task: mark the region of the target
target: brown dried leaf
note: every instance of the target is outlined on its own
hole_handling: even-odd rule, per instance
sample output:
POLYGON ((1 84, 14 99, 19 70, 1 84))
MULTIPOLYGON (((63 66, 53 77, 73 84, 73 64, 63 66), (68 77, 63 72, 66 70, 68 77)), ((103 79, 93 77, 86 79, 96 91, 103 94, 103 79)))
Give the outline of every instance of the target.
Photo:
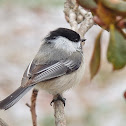
POLYGON ((100 61, 101 55, 100 57, 101 53, 101 46, 100 42, 103 29, 98 35, 96 39, 93 53, 90 63, 90 67, 91 79, 96 75, 99 69, 100 65, 100 61))
POLYGON ((114 14, 111 10, 110 10, 104 6, 103 5, 100 1, 98 4, 97 13, 97 15, 104 24, 105 24, 108 28, 110 24, 115 22, 116 18, 115 12, 114 14))

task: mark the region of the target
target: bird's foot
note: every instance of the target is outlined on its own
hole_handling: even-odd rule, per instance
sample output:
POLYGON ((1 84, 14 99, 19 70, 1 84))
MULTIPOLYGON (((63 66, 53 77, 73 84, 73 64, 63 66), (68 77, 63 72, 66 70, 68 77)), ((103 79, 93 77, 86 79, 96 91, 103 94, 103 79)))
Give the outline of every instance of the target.
POLYGON ((58 100, 62 101, 62 102, 64 105, 65 107, 65 103, 66 99, 62 97, 62 96, 58 94, 57 97, 52 100, 50 104, 52 107, 52 103, 58 101, 58 100))

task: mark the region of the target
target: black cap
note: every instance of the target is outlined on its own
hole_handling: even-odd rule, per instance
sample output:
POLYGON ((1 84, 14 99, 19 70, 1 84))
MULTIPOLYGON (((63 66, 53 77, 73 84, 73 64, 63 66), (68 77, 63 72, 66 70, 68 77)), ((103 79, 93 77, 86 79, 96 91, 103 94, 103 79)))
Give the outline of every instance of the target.
POLYGON ((71 41, 75 42, 79 42, 80 40, 80 35, 76 32, 72 30, 65 28, 59 28, 55 30, 50 32, 49 36, 46 37, 46 40, 51 40, 56 38, 60 36, 64 37, 70 40, 71 41))

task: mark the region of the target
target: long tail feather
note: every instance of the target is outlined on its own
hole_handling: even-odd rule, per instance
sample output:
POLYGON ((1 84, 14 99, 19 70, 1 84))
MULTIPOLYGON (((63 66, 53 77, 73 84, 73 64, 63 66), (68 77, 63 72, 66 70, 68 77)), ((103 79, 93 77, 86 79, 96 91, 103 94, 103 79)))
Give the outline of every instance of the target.
POLYGON ((21 99, 34 85, 26 87, 20 87, 10 95, 6 98, 4 100, 0 101, 0 109, 2 109, 6 110, 10 108, 11 107, 21 99))

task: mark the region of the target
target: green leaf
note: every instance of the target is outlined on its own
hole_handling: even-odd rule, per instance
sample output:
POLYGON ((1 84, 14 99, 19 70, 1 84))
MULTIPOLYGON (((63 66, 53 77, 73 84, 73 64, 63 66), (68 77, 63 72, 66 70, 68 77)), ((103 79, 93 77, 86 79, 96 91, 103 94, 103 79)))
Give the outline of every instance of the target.
POLYGON ((100 42, 103 29, 98 35, 96 39, 94 48, 92 57, 90 63, 90 67, 91 79, 96 75, 98 71, 100 66, 100 62, 101 56, 100 57, 101 53, 101 46, 100 42))
POLYGON ((88 9, 96 9, 97 7, 97 5, 95 1, 93 0, 77 0, 77 1, 79 4, 80 5, 83 7, 87 8, 88 9))
POLYGON ((117 30, 113 24, 111 24, 110 27, 110 37, 109 44, 107 52, 107 57, 108 61, 112 63, 113 65, 113 69, 115 70, 123 68, 126 64, 126 40, 121 33, 117 30))
POLYGON ((105 6, 113 11, 114 14, 115 12, 119 14, 119 15, 126 16, 126 2, 121 0, 100 0, 100 2, 102 2, 104 6, 105 6))

